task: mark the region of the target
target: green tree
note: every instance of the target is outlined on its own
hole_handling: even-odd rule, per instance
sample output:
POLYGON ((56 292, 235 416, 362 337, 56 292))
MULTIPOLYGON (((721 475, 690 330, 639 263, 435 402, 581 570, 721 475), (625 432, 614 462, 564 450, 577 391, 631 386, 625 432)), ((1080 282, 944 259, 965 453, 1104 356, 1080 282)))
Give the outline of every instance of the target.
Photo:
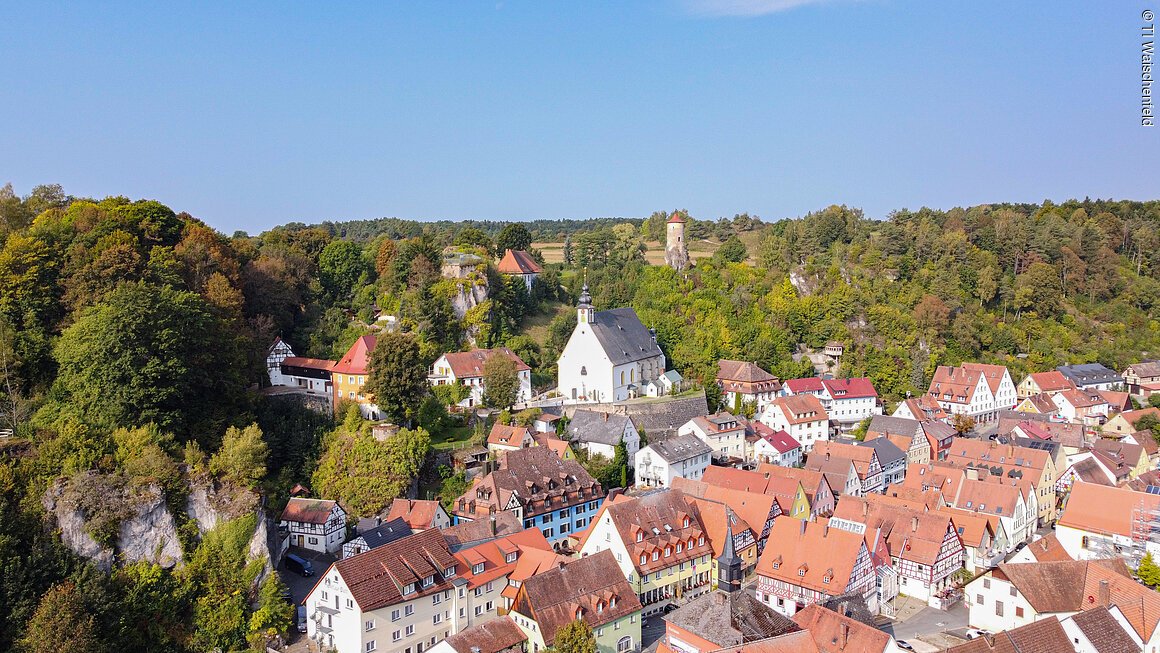
POLYGON ((318 266, 323 287, 335 297, 347 297, 353 289, 369 272, 369 266, 363 255, 362 249, 358 244, 344 240, 336 240, 328 244, 319 255, 318 266))
POLYGON ((54 350, 60 368, 56 383, 56 395, 65 399, 51 410, 70 409, 87 421, 106 426, 140 426, 152 422, 184 439, 200 434, 220 432, 219 426, 240 402, 244 387, 240 373, 245 364, 200 295, 141 283, 128 283, 111 293, 104 302, 85 311, 80 318, 63 332, 54 350))
POLYGON ((370 370, 366 386, 366 391, 388 418, 400 423, 407 421, 416 413, 423 397, 428 391, 429 385, 426 378, 427 368, 421 356, 419 346, 413 337, 402 333, 391 332, 380 335, 370 357, 370 370))
POLYGON ((231 426, 226 432, 219 449, 210 460, 210 471, 216 475, 247 487, 254 487, 265 477, 269 449, 257 424, 252 424, 242 429, 231 426))
POLYGON ((484 365, 483 372, 484 393, 483 398, 486 405, 493 408, 506 409, 513 405, 518 397, 520 383, 514 361, 507 356, 500 354, 490 356, 484 365))
POLYGON ((565 625, 558 630, 552 645, 557 653, 596 653, 597 649, 595 636, 591 627, 583 619, 578 619, 565 625))
POLYGON ((372 516, 388 508, 394 499, 403 495, 419 472, 430 449, 430 437, 426 429, 403 429, 383 442, 371 435, 339 429, 327 436, 317 468, 312 477, 312 486, 320 495, 336 499, 354 516, 372 516))
POLYGON ((261 646, 277 635, 287 633, 292 625, 295 614, 295 607, 281 597, 286 587, 276 573, 270 573, 260 587, 258 599, 258 607, 249 618, 248 639, 253 646, 261 646))
POLYGON ((1146 414, 1136 420, 1133 426, 1138 431, 1148 431, 1152 432, 1153 436, 1160 441, 1160 421, 1155 415, 1150 414, 1146 414))
POLYGON ((735 235, 727 239, 714 254, 726 261, 734 263, 739 263, 745 260, 748 254, 745 246, 738 237, 735 235))
POLYGON ((73 583, 65 582, 50 589, 41 599, 31 621, 27 624, 21 646, 24 653, 55 653, 59 651, 67 651, 81 653, 96 653, 104 651, 93 615, 83 604, 73 583))
POLYGON ((1160 408, 1160 393, 1153 393, 1148 398, 1148 405, 1151 407, 1155 407, 1160 408))
POLYGON ((1151 553, 1147 553, 1141 560, 1138 568, 1137 575, 1140 580, 1150 587, 1155 588, 1160 587, 1160 567, 1154 561, 1151 553))
POLYGON ((520 250, 527 251, 531 248, 532 237, 527 228, 522 223, 510 223, 502 229, 496 238, 496 251, 501 255, 507 250, 520 250))

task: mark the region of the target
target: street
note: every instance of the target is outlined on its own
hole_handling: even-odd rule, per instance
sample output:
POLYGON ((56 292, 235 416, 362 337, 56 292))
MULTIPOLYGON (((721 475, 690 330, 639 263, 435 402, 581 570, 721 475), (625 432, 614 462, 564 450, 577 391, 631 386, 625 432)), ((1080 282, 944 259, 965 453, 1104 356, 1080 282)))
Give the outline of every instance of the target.
POLYGON ((918 653, 930 653, 961 642, 963 632, 967 626, 969 613, 968 608, 961 602, 944 611, 927 606, 922 602, 900 595, 897 600, 898 606, 898 614, 904 618, 885 624, 879 628, 892 636, 897 640, 904 640, 910 643, 918 653))

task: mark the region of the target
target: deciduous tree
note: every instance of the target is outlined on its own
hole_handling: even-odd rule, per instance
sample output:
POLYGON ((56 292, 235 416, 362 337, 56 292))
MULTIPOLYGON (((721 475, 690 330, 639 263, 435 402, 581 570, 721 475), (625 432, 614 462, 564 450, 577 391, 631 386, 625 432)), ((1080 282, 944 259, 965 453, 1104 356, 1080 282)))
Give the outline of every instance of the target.
POLYGON ((429 386, 426 377, 427 366, 421 358, 419 346, 413 337, 407 334, 391 332, 380 335, 371 354, 369 375, 365 391, 374 397, 375 403, 389 418, 401 423, 415 414, 423 397, 428 391, 429 386))

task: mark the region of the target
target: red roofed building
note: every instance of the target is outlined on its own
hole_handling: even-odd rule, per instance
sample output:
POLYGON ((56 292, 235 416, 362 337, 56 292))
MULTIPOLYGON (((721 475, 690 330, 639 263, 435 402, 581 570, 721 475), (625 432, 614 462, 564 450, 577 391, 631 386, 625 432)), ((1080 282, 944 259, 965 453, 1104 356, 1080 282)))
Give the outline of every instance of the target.
MULTIPOLYGON (((759 420, 775 430, 785 431, 788 435, 800 443, 806 453, 812 449, 815 442, 829 439, 829 417, 819 397, 811 393, 805 394, 799 393, 777 398, 768 407, 759 420)), ((792 380, 786 382, 787 387, 792 380)))
POLYGON ((802 448, 800 443, 783 430, 776 430, 769 426, 760 422, 752 421, 751 425, 753 432, 749 458, 760 463, 765 463, 787 467, 795 467, 801 464, 802 458, 802 448))
POLYGON ((720 360, 716 381, 722 392, 722 398, 726 406, 738 410, 744 403, 754 404, 756 413, 761 413, 776 396, 781 388, 778 378, 751 362, 730 360, 720 360))
POLYGON ((433 528, 440 529, 451 526, 450 517, 440 503, 434 500, 415 500, 400 498, 395 498, 384 521, 389 521, 396 518, 402 518, 412 530, 416 532, 433 528))
POLYGON ((530 528, 517 533, 453 552, 457 562, 456 575, 467 581, 458 604, 462 610, 457 626, 463 628, 476 625, 504 615, 509 610, 521 584, 533 575, 554 568, 567 560, 556 553, 538 528, 530 528))
POLYGON ((517 354, 505 347, 492 349, 475 349, 465 352, 447 352, 436 360, 428 377, 429 382, 434 386, 461 383, 470 388, 470 394, 457 404, 466 408, 483 405, 486 388, 484 380, 484 369, 488 360, 497 355, 504 356, 512 360, 519 383, 516 403, 528 402, 531 397, 531 369, 517 354))
POLYGON ((538 275, 543 269, 528 252, 521 250, 515 250, 507 249, 497 267, 498 272, 505 275, 517 276, 523 279, 529 292, 531 291, 534 281, 538 275))
POLYGON ((340 401, 350 401, 358 403, 364 418, 375 420, 380 419, 380 412, 372 396, 366 394, 364 387, 369 376, 370 356, 377 341, 375 336, 367 335, 359 337, 339 361, 331 368, 331 374, 333 389, 333 403, 336 410, 340 401))
POLYGON ((947 413, 968 415, 981 423, 997 419, 999 412, 1012 409, 1017 404, 1017 393, 1007 368, 1003 366, 972 363, 965 363, 958 367, 940 366, 935 371, 928 393, 947 413))
POLYGON ((296 356, 288 343, 278 336, 267 352, 267 371, 272 386, 293 388, 307 393, 330 396, 332 392, 331 381, 331 371, 336 362, 332 361, 296 356))
POLYGON ((820 653, 889 653, 899 650, 889 634, 847 616, 818 605, 811 605, 793 616, 793 621, 799 626, 809 633, 820 653))
POLYGON ((1031 373, 1020 382, 1017 389, 1017 396, 1021 399, 1033 396, 1037 394, 1049 394, 1077 388, 1074 383, 1057 370, 1046 371, 1048 372, 1031 373))
POLYGON ((798 612, 820 601, 847 593, 861 594, 873 612, 877 610, 875 570, 864 535, 830 527, 827 520, 811 522, 790 519, 776 521, 758 563, 756 593, 757 598, 781 614, 792 617, 798 612))
POLYGON ((318 552, 335 553, 341 550, 346 534, 347 513, 336 501, 296 497, 289 500, 279 519, 279 526, 288 529, 290 545, 318 552))

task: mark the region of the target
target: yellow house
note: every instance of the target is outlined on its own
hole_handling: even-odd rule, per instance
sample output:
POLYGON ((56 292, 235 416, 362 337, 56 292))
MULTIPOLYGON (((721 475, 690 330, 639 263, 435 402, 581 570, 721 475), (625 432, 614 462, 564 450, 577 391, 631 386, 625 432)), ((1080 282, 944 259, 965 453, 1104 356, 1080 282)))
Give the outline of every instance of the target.
POLYGON ((1160 420, 1160 408, 1152 407, 1148 407, 1139 410, 1125 411, 1116 415, 1108 420, 1103 427, 1102 431, 1105 436, 1115 435, 1117 437, 1130 434, 1137 431, 1136 422, 1146 415, 1152 415, 1160 420))
POLYGON ((331 371, 333 394, 333 405, 336 410, 341 401, 351 401, 360 405, 360 410, 365 418, 377 420, 382 417, 373 397, 367 393, 365 387, 369 375, 370 361, 370 353, 375 347, 377 337, 368 335, 357 339, 342 358, 334 366, 331 371))
POLYGON ((606 501, 579 542, 580 556, 588 556, 604 551, 612 551, 624 576, 639 598, 645 616, 660 612, 668 605, 681 603, 710 591, 713 576, 712 549, 706 528, 697 509, 687 501, 684 494, 672 489, 659 489, 634 497, 620 495, 606 501))
POLYGON ((980 466, 1001 474, 1008 479, 1015 479, 1020 483, 1028 482, 1028 489, 1035 491, 1038 507, 1038 520, 1040 527, 1054 522, 1057 518, 1056 497, 1056 484, 1060 471, 1056 468, 1054 460, 1047 451, 991 441, 955 437, 947 454, 947 461, 962 468, 980 466))

